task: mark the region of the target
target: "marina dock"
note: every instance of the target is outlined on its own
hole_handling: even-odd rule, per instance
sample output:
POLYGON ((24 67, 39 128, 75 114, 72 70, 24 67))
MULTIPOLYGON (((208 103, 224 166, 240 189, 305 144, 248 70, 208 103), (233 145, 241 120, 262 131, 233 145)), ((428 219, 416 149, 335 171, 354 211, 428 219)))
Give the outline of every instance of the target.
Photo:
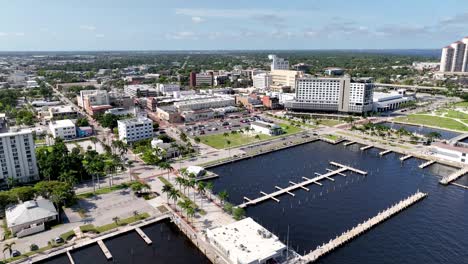
POLYGON ((392 152, 392 150, 386 150, 381 152, 378 154, 381 156, 383 156, 392 152))
POLYGON ((464 167, 459 170, 443 178, 442 179, 440 182, 441 184, 446 185, 456 180, 462 176, 468 173, 468 167, 464 167))
POLYGON ((368 145, 368 146, 361 147, 360 150, 363 151, 367 150, 373 147, 372 145, 368 145))
POLYGON ((350 230, 348 230, 335 238, 326 243, 319 246, 308 254, 298 258, 293 261, 293 263, 306 263, 313 262, 337 248, 365 232, 369 230, 373 227, 379 224, 388 219, 407 208, 416 203, 427 196, 427 193, 423 193, 418 191, 418 192, 405 199, 401 201, 389 208, 379 213, 375 216, 369 219, 364 222, 359 224, 350 230))
POLYGON ((424 169, 424 168, 429 166, 435 163, 435 161, 431 161, 433 160, 429 161, 428 161, 418 166, 419 168, 424 169))
POLYGON ((344 146, 348 146, 352 145, 356 143, 355 141, 351 141, 347 142, 343 144, 344 146))
POLYGON ((400 157, 400 161, 404 161, 414 156, 410 155, 405 155, 407 156, 400 157))
POLYGON ((136 228, 135 229, 135 230, 143 239, 148 245, 152 244, 152 242, 150 238, 138 227, 136 228))
POLYGON ((70 262, 70 264, 75 264, 73 257, 71 255, 69 249, 68 251, 67 249, 66 254, 70 262))
POLYGON ((108 260, 113 258, 112 257, 112 256, 110 252, 102 240, 97 240, 97 243, 103 252, 105 256, 108 260))
POLYGON ((309 190, 304 187, 313 183, 320 185, 323 185, 319 181, 326 179, 333 181, 335 180, 330 177, 341 174, 346 171, 353 171, 363 175, 367 175, 367 172, 362 171, 357 169, 334 162, 329 163, 333 165, 340 168, 337 169, 311 179, 304 177, 302 177, 305 181, 298 183, 292 184, 290 181, 289 183, 293 185, 283 188, 276 186, 274 187, 279 190, 268 194, 262 191, 259 192, 264 196, 259 197, 255 199, 251 199, 244 197, 247 202, 239 205, 240 208, 244 208, 250 205, 254 205, 261 202, 271 199, 277 202, 281 201, 275 197, 285 194, 289 194, 293 196, 292 191, 299 188, 309 190))

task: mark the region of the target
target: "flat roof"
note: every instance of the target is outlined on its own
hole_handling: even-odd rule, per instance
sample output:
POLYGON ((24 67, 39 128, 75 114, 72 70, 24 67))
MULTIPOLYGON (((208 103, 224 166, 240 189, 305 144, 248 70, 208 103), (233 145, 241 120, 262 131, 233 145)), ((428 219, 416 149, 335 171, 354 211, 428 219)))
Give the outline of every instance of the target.
POLYGON ((231 259, 234 258, 238 260, 238 263, 254 263, 258 260, 266 260, 276 256, 287 248, 276 236, 257 223, 251 218, 245 218, 245 219, 220 227, 212 229, 207 231, 210 237, 229 253, 231 259))
POLYGON ((51 127, 57 128, 62 127, 68 127, 75 126, 75 124, 69 119, 65 119, 63 120, 59 120, 53 121, 50 123, 51 127))
POLYGON ((280 126, 276 125, 278 124, 264 122, 262 121, 255 121, 250 124, 253 125, 261 127, 274 129, 275 128, 280 128, 280 126))

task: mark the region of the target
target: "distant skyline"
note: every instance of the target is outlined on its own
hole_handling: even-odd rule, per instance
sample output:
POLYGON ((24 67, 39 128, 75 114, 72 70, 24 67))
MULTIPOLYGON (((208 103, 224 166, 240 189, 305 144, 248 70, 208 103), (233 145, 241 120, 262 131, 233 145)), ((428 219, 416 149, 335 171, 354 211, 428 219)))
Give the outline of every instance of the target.
POLYGON ((450 0, 443 1, 423 0, 363 0, 355 1, 333 0, 292 0, 288 1, 266 0, 248 0, 229 1, 199 0, 195 1, 181 0, 164 1, 160 0, 136 0, 132 1, 112 0, 66 0, 16 0, 2 2, 2 16, 0 16, 0 51, 91 51, 114 50, 209 50, 328 49, 438 49, 468 35, 468 1, 450 0))

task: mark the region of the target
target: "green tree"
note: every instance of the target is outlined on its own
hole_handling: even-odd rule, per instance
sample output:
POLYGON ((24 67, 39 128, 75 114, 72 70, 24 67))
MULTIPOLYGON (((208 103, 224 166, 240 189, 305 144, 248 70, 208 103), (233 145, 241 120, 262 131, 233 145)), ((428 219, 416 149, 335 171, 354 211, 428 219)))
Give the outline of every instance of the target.
POLYGON ((5 253, 5 251, 8 251, 11 258, 12 256, 13 247, 16 243, 15 242, 11 242, 9 243, 5 243, 3 246, 3 253, 5 253))
POLYGON ((169 197, 172 190, 172 187, 166 184, 165 183, 162 189, 162 192, 166 194, 167 202, 169 205, 169 198, 171 197, 169 197))
POLYGON ((227 191, 225 190, 224 190, 220 192, 219 191, 218 195, 222 203, 224 203, 229 197, 229 195, 227 191))
POLYGON ((241 220, 245 215, 245 210, 243 208, 237 207, 233 207, 232 210, 232 214, 234 219, 237 220, 241 220))

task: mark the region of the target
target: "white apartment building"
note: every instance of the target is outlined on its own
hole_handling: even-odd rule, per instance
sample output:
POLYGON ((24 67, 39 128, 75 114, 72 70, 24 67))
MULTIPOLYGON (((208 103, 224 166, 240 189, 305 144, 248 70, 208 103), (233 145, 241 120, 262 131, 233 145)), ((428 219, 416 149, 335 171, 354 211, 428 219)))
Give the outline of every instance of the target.
POLYGON ((161 93, 166 94, 175 92, 180 91, 180 85, 176 84, 158 84, 157 86, 157 90, 161 93))
POLYGON ((77 102, 79 106, 83 108, 85 107, 85 102, 84 104, 85 99, 88 99, 91 106, 100 105, 109 105, 109 98, 108 94, 106 90, 81 90, 79 96, 77 96, 77 102))
POLYGON ((464 37, 461 41, 457 41, 443 48, 441 56, 440 69, 441 72, 468 72, 468 37, 464 37))
POLYGON ((153 123, 151 119, 144 117, 135 118, 123 120, 117 120, 118 126, 118 131, 119 139, 127 143, 130 143, 141 140, 151 138, 153 137, 153 123))
POLYGON ((278 70, 289 70, 289 61, 282 58, 280 58, 275 55, 272 54, 268 56, 269 60, 271 60, 271 71, 278 70))
POLYGON ((258 74, 254 76, 253 77, 253 84, 254 88, 259 89, 270 89, 270 87, 272 83, 272 79, 270 75, 265 73, 261 73, 263 74, 258 74))
POLYGON ((52 121, 49 123, 49 129, 51 133, 54 138, 60 138, 64 140, 68 140, 76 138, 76 126, 71 120, 67 119, 66 120, 62 120, 52 121))
POLYGON ((35 145, 31 131, 23 131, 17 132, 0 133, 0 164, 1 168, 0 179, 5 184, 8 177, 11 177, 21 182, 26 182, 38 179, 39 176, 35 152, 35 145))
POLYGON ((176 109, 180 112, 185 111, 190 111, 206 109, 211 108, 218 108, 230 106, 234 106, 235 104, 235 99, 231 97, 227 96, 223 96, 225 97, 212 97, 202 98, 184 101, 175 102, 174 105, 176 109))
POLYGON ((374 86, 369 80, 363 81, 352 81, 350 77, 334 78, 324 78, 308 77, 298 79, 296 86, 296 97, 294 101, 286 101, 284 107, 295 110, 307 110, 330 111, 357 113, 367 112, 372 110, 373 96, 373 90, 374 86))

